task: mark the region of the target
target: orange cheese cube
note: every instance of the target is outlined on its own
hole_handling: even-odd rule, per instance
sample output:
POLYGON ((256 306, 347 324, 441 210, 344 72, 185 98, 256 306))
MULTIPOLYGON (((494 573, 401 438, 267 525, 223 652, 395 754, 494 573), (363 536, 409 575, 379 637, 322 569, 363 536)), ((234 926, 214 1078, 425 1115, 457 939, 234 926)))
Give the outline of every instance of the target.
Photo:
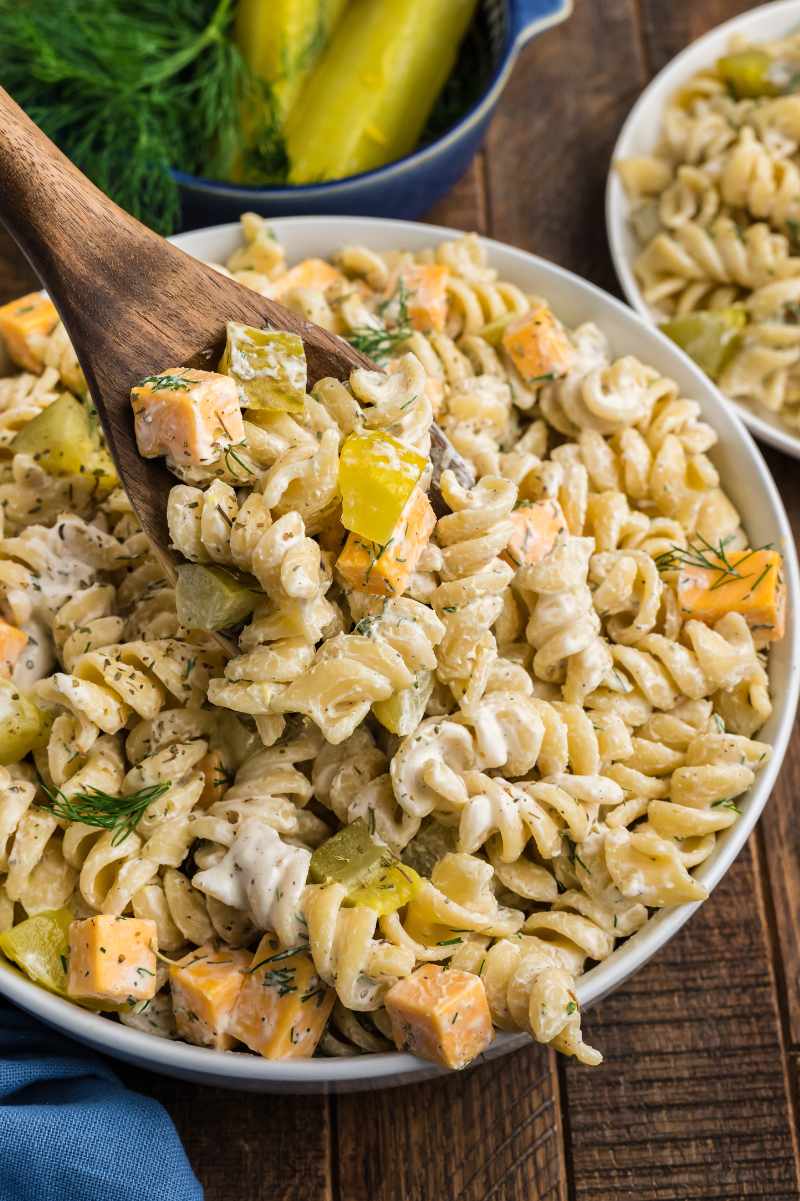
POLYGON ((194 950, 168 968, 177 1030, 181 1038, 197 1045, 208 1046, 221 1050, 229 1050, 236 1040, 229 1032, 230 1018, 244 980, 244 973, 251 959, 250 952, 228 947, 216 949, 209 943, 194 950))
POLYGON ((43 368, 42 359, 31 350, 27 339, 33 334, 50 334, 58 322, 57 311, 51 300, 42 292, 34 292, 0 307, 0 332, 5 342, 9 354, 14 362, 24 369, 39 374, 43 368))
POLYGON ((262 939, 257 949, 234 1008, 230 1026, 231 1033, 252 1050, 269 1059, 307 1058, 313 1054, 323 1032, 335 1000, 335 992, 324 984, 317 974, 312 958, 305 949, 283 948, 275 935, 268 932, 262 939))
POLYGON ((76 999, 116 1002, 133 1002, 153 998, 156 988, 156 972, 157 926, 153 920, 100 914, 84 920, 71 921, 69 929, 69 964, 67 990, 69 996, 76 999))
POLYGON ((297 289, 308 289, 324 292, 333 284, 345 280, 340 272, 328 262, 319 258, 310 258, 300 262, 272 283, 270 287, 270 297, 281 300, 297 289))
POLYGON ((447 289, 448 269, 440 264, 415 264, 404 269, 400 275, 406 294, 406 301, 408 314, 414 329, 424 333, 444 330, 447 316, 447 289))
POLYGON ((427 496, 419 487, 415 487, 406 504, 393 534, 383 547, 351 532, 337 561, 337 569, 345 585, 353 589, 382 596, 398 596, 404 592, 435 526, 436 519, 427 496))
POLYGON ((230 376, 195 369, 170 368, 160 374, 147 377, 131 390, 131 401, 135 417, 135 431, 140 454, 144 457, 166 456, 177 465, 199 465, 216 461, 227 446, 244 441, 244 428, 236 381, 230 376))
POLYGON ((197 769, 203 773, 205 782, 204 787, 198 802, 201 807, 206 807, 222 799, 232 780, 232 776, 229 778, 223 753, 217 748, 208 752, 198 763, 197 769))
POLYGON ((502 344, 524 381, 528 383, 544 383, 561 377, 566 374, 573 362, 575 352, 564 329, 547 305, 537 304, 528 312, 509 322, 503 333, 502 344))
POLYGON ((28 635, 16 627, 0 619, 0 675, 10 676, 17 660, 28 642, 28 635))
POLYGON ((393 1036, 398 1049, 407 1051, 450 1069, 462 1069, 491 1044, 494 1035, 489 1007, 483 982, 477 975, 457 969, 446 970, 435 964, 426 964, 392 986, 386 995, 385 1006, 391 1021, 393 1036))
POLYGON ((547 499, 528 504, 524 504, 513 512, 510 517, 514 527, 514 531, 502 558, 513 567, 537 563, 549 553, 559 535, 566 530, 566 522, 560 506, 557 501, 547 499))
POLYGON ((785 590, 782 567, 782 555, 772 549, 725 551, 725 563, 710 550, 705 556, 713 566, 708 567, 683 563, 678 577, 677 590, 681 611, 684 616, 711 624, 734 610, 745 618, 757 642, 777 640, 783 636, 785 625, 785 590))

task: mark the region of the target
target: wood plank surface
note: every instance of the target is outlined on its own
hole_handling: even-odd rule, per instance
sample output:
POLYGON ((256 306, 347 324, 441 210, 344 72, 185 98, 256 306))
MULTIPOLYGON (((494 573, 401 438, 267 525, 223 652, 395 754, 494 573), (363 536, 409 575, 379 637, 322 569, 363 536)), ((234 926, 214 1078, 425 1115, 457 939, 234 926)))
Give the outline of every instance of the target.
MULTIPOLYGON (((124 1068, 129 1083, 162 1101, 172 1115, 210 1201, 603 1201, 732 1201, 739 1198, 799 1200, 796 1100, 800 1091, 800 737, 798 733, 757 834, 708 902, 664 951, 625 986, 586 1015, 588 1036, 606 1055, 604 1066, 590 1072, 537 1046, 464 1075, 407 1089, 335 1098, 276 1098, 218 1092, 124 1068)), ((603 192, 611 147, 624 118, 646 80, 695 36, 752 5, 743 0, 577 0, 569 23, 540 37, 520 58, 483 151, 459 185, 428 217, 431 221, 481 232, 544 255, 618 293, 604 237, 603 192)), ((767 456, 797 533, 800 529, 800 474, 795 463, 769 451, 767 456)), ((0 238, 0 302, 28 288, 30 275, 0 238)))
POLYGON ((335 1098, 338 1147, 338 1197, 345 1201, 437 1201, 448 1197, 464 1201, 535 1201, 567 1201, 566 1178, 555 1055, 543 1047, 533 1046, 516 1055, 490 1063, 461 1077, 449 1078, 399 1090, 335 1098))

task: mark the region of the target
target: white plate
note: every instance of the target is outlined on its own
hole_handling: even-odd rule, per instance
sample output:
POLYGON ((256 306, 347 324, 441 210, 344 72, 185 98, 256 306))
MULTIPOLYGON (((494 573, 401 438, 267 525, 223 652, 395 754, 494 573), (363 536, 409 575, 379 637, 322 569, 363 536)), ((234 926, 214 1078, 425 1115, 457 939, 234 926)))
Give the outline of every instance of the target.
MULTIPOLYGON (((696 366, 667 339, 620 302, 563 269, 527 253, 487 240, 490 261, 502 276, 530 292, 547 296, 557 313, 571 326, 591 319, 601 326, 616 353, 633 353, 677 381, 684 395, 699 400, 705 417, 719 433, 720 443, 713 457, 731 497, 745 515, 753 544, 773 543, 784 553, 789 603, 787 635, 772 651, 770 669, 775 709, 761 736, 775 748, 771 759, 742 803, 742 817, 719 837, 712 856, 694 873, 711 891, 744 844, 770 794, 790 737, 798 698, 800 634, 800 583, 793 539, 779 495, 757 447, 743 425, 696 366)), ((268 1092, 347 1091, 408 1083, 441 1073, 440 1069, 406 1054, 394 1053, 341 1059, 271 1062, 249 1054, 216 1052, 140 1033, 79 1008, 36 987, 12 968, 0 972, 0 992, 53 1026, 113 1056, 167 1074, 217 1086, 268 1092)), ((310 255, 326 256, 342 245, 358 241, 378 250, 393 248, 420 249, 442 239, 459 236, 457 231, 407 222, 374 219, 302 217, 274 220, 273 226, 291 261, 310 255)), ((661 911, 607 959, 578 980, 578 993, 582 1006, 592 1005, 616 988, 666 944, 695 911, 695 903, 661 911)), ((237 224, 187 233, 174 240, 186 251, 205 260, 224 261, 240 242, 237 224)), ((528 1041, 525 1035, 500 1034, 485 1058, 506 1053, 528 1041)))
MULTIPOLYGON (((606 190, 606 224, 611 253, 616 272, 629 303, 648 321, 656 320, 653 310, 643 298, 632 268, 640 247, 629 223, 630 204, 614 165, 620 159, 652 153, 658 139, 664 110, 673 93, 701 69, 711 65, 726 52, 732 34, 741 34, 755 42, 778 38, 800 29, 800 0, 781 0, 757 8, 716 27, 676 56, 648 85, 631 111, 622 129, 613 152, 606 190)), ((731 399, 727 402, 733 405, 755 436, 795 458, 800 458, 800 436, 783 424, 778 416, 761 405, 749 405, 731 399)))

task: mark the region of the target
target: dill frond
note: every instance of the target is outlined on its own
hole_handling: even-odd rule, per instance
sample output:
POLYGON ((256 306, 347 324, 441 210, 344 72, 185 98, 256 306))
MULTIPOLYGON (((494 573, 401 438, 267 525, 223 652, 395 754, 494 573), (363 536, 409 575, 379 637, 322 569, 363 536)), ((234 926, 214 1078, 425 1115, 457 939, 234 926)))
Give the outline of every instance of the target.
POLYGON ((50 790, 46 785, 42 786, 51 803, 48 807, 55 816, 71 822, 79 822, 95 827, 113 830, 112 846, 117 846, 127 838, 128 834, 133 832, 150 804, 165 793, 171 786, 169 782, 162 782, 144 788, 127 796, 113 796, 95 788, 90 788, 83 792, 79 791, 67 797, 61 789, 50 790))

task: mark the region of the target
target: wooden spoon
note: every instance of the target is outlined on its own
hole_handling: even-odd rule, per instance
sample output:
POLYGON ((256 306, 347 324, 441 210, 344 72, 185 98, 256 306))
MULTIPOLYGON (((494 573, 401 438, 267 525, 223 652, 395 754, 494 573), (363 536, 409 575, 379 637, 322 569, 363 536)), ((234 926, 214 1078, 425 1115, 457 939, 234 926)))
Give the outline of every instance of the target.
MULTIPOLYGON (((329 375, 345 380, 353 368, 376 366, 343 340, 182 252, 126 213, 97 188, 50 141, 0 87, 0 218, 29 260, 53 300, 77 354, 122 483, 140 522, 172 579, 176 560, 170 547, 166 519, 166 497, 175 480, 160 460, 144 460, 137 451, 129 390, 137 380, 176 365, 214 369, 224 346, 227 320, 294 331, 304 339, 310 384, 329 375)), ((446 465, 469 487, 473 472, 436 427, 432 433, 435 480, 446 465)))

